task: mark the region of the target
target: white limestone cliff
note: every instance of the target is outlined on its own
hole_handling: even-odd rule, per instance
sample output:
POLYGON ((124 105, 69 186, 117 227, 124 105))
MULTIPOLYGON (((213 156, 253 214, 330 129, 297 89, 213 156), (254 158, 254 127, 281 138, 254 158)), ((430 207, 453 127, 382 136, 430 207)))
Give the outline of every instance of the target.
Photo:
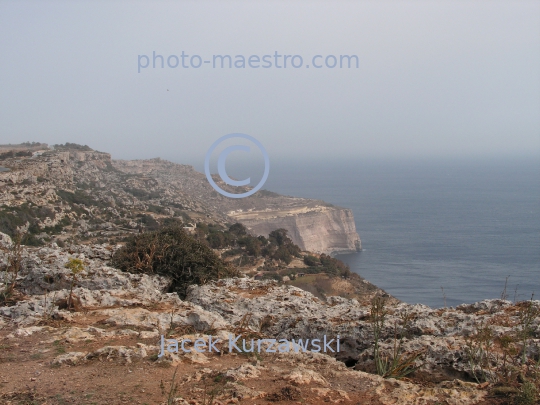
POLYGON ((303 250, 321 253, 355 252, 361 250, 361 241, 356 229, 353 215, 350 209, 338 207, 324 206, 318 206, 313 207, 305 206, 288 209, 256 211, 228 214, 231 218, 243 224, 253 233, 257 235, 267 235, 272 231, 279 228, 286 229, 293 242, 303 250))

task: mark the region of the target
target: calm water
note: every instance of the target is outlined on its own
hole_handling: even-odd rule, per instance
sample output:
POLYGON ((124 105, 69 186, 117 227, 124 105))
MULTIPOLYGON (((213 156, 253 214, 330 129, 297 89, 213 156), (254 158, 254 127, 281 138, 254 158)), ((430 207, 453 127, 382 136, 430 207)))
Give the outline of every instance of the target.
POLYGON ((444 306, 444 295, 448 306, 490 298, 499 298, 509 275, 507 293, 509 299, 527 299, 534 292, 540 298, 540 160, 525 161, 503 160, 499 161, 409 162, 325 162, 310 163, 294 162, 274 162, 265 188, 285 194, 321 199, 353 210, 364 251, 359 253, 339 256, 353 270, 398 298, 410 303, 422 303, 437 307, 444 306))

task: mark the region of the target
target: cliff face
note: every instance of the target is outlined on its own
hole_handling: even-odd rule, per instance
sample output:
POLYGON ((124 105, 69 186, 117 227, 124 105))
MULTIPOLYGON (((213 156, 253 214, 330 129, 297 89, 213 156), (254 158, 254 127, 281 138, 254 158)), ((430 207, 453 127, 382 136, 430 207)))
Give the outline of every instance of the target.
POLYGON ((294 243, 304 250, 320 253, 354 252, 361 250, 361 241, 356 229, 353 215, 351 210, 339 207, 317 206, 311 207, 301 207, 283 210, 236 212, 229 213, 229 216, 242 223, 256 235, 267 235, 272 231, 279 228, 287 229, 294 243))

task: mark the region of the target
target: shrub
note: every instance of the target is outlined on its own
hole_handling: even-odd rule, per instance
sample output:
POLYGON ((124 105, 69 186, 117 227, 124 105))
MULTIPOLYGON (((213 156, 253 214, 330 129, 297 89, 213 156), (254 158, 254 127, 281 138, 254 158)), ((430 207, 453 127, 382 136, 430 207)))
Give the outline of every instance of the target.
POLYGON ((229 232, 237 236, 241 236, 246 235, 248 234, 247 229, 244 225, 239 223, 234 223, 236 224, 231 225, 229 229, 229 232))
POLYGON ((320 261, 317 257, 310 255, 306 255, 303 259, 304 263, 309 266, 316 266, 321 264, 320 261))
POLYGON ((183 224, 181 220, 177 218, 170 217, 166 217, 161 220, 161 222, 164 227, 179 226, 183 226, 183 224))
POLYGON ((28 151, 17 151, 19 152, 11 151, 7 151, 9 152, 1 153, 0 156, 0 160, 4 160, 10 158, 23 157, 27 157, 32 156, 32 152, 28 151))
POLYGON ((163 215, 167 214, 167 210, 163 207, 155 205, 149 204, 147 209, 150 213, 151 212, 163 215))
POLYGON ((4 206, 0 211, 0 231, 7 234, 13 238, 17 233, 19 228, 28 223, 31 225, 36 222, 36 213, 26 203, 18 207, 8 207, 4 206))
POLYGON ((262 279, 265 280, 273 280, 280 281, 282 280, 282 276, 276 272, 274 271, 263 272, 262 279))
POLYGON ((279 246, 274 253, 273 252, 272 258, 279 260, 287 264, 287 265, 291 263, 293 259, 293 257, 287 248, 283 246, 279 246))
POLYGON ((26 233, 21 242, 23 245, 32 246, 36 247, 45 245, 44 244, 44 242, 40 239, 34 235, 30 233, 26 233))
POLYGON ((223 231, 216 225, 208 225, 204 223, 197 223, 197 229, 203 232, 206 236, 206 240, 211 247, 215 249, 222 249, 228 247, 244 246, 249 251, 251 255, 257 255, 260 253, 258 249, 259 243, 256 237, 249 235, 244 225, 237 223, 230 226, 228 230, 223 231), (255 239, 256 241, 250 240, 255 239))
POLYGON ((144 225, 147 230, 154 231, 159 229, 160 225, 158 221, 157 221, 150 215, 149 215, 144 214, 139 217, 139 221, 141 225, 144 225))
POLYGON ((169 292, 175 292, 184 300, 188 287, 193 284, 204 284, 210 281, 230 277, 239 276, 238 270, 232 268, 214 253, 211 248, 190 236, 179 226, 171 226, 156 231, 141 234, 131 237, 123 248, 117 250, 112 259, 112 265, 123 271, 148 274, 158 274, 169 277, 171 281, 169 292))

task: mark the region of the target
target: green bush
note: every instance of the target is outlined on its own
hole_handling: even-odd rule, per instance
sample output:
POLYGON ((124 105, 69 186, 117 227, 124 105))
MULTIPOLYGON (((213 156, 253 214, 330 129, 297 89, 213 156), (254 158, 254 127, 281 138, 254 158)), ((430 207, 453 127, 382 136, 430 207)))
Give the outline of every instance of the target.
POLYGON ((169 277, 172 281, 168 292, 175 292, 184 300, 189 286, 195 284, 204 284, 216 279, 239 276, 238 270, 232 268, 222 260, 207 246, 189 235, 179 226, 165 227, 157 231, 140 234, 130 238, 124 247, 115 252, 111 264, 123 271, 148 274, 158 274, 169 277))
POLYGON ((29 246, 40 246, 44 245, 44 242, 33 234, 27 233, 22 239, 21 244, 29 246))
POLYGON ((27 223, 33 224, 36 220, 35 217, 35 213, 25 204, 18 207, 3 207, 0 211, 0 232, 6 233, 12 237, 17 233, 17 228, 23 226, 27 223))
POLYGON ((282 246, 279 246, 272 255, 271 257, 276 260, 279 260, 287 264, 287 265, 291 263, 293 259, 293 257, 289 251, 289 250, 282 246))
POLYGON ((239 236, 243 236, 248 234, 247 229, 244 225, 239 223, 234 223, 236 224, 231 225, 229 229, 229 232, 239 237, 239 236))
POLYGON ((340 260, 331 257, 325 254, 321 254, 320 261, 323 266, 324 270, 321 270, 329 274, 345 277, 347 278, 350 277, 351 273, 349 266, 340 260))
POLYGON ((319 259, 317 257, 310 255, 306 255, 303 259, 304 263, 308 266, 316 266, 321 264, 319 259))
POLYGON ((94 150, 87 145, 81 145, 79 144, 66 142, 65 144, 56 144, 53 146, 55 150, 69 150, 88 151, 92 151, 94 150))
MULTIPOLYGON (((246 246, 245 241, 250 238, 255 238, 247 234, 247 230, 244 225, 237 223, 230 226, 228 230, 223 231, 216 225, 209 225, 202 223, 197 223, 197 229, 202 231, 206 235, 206 240, 211 247, 215 249, 221 249, 229 247, 246 246)), ((255 249, 249 241, 248 243, 251 247, 250 251, 253 252, 255 249)))
POLYGON ((179 226, 183 226, 183 224, 181 220, 177 218, 170 217, 166 217, 161 220, 161 222, 164 227, 179 226))

